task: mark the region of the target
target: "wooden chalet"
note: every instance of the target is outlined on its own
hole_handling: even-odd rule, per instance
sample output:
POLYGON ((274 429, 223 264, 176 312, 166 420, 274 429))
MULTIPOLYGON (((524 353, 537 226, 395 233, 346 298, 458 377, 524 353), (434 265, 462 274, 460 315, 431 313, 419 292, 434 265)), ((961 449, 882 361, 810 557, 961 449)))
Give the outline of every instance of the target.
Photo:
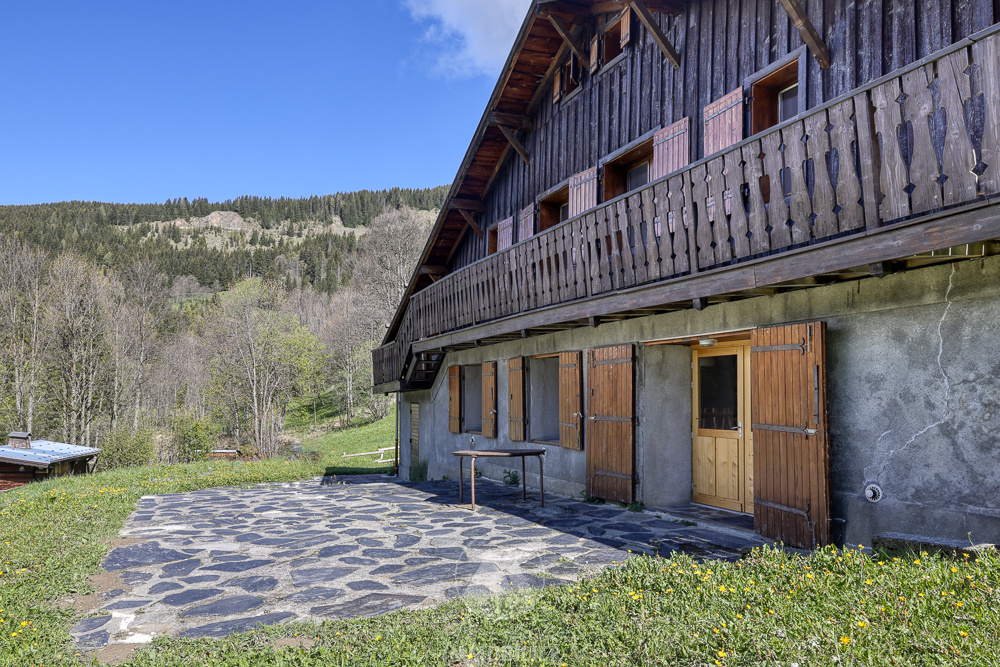
POLYGON ((987 0, 534 0, 382 346, 374 351, 375 392, 401 394, 402 467, 426 461, 430 476, 457 476, 450 451, 465 448, 472 432, 481 448, 543 442, 547 450, 546 487, 662 509, 695 502, 751 516, 755 531, 797 546, 870 541, 884 531, 996 542, 1000 539, 1000 354, 1000 207, 1000 12, 987 0))

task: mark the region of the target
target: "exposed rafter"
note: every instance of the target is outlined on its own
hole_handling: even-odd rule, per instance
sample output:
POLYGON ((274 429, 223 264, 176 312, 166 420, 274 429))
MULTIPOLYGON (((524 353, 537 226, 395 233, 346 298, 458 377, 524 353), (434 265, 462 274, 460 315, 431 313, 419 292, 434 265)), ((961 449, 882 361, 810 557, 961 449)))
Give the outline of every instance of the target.
POLYGON ((498 127, 514 150, 518 153, 526 164, 530 164, 530 158, 526 150, 510 128, 504 125, 498 125, 498 127))
POLYGON ((533 129, 533 124, 530 117, 518 114, 504 113, 495 111, 490 114, 490 123, 497 125, 503 125, 513 129, 529 131, 533 129))
POLYGON ((580 61, 584 69, 589 69, 589 54, 587 54, 574 36, 573 36, 559 17, 553 14, 548 14, 546 17, 569 48, 570 48, 580 61))
POLYGON ((680 56, 661 29, 643 1, 635 0, 629 3, 637 15, 665 56, 675 69, 680 69, 680 56))
POLYGON ((829 68, 831 59, 829 51, 822 38, 808 17, 805 10, 798 0, 778 0, 800 34, 803 40, 819 63, 821 68, 825 69, 829 68))
POLYGON ((482 201, 474 199, 465 199, 456 197, 450 200, 450 208, 457 210, 462 210, 476 212, 481 212, 485 211, 485 206, 482 201))
POLYGON ((464 209, 457 209, 461 215, 462 215, 469 227, 471 227, 480 238, 484 238, 484 234, 482 229, 468 210, 464 209))

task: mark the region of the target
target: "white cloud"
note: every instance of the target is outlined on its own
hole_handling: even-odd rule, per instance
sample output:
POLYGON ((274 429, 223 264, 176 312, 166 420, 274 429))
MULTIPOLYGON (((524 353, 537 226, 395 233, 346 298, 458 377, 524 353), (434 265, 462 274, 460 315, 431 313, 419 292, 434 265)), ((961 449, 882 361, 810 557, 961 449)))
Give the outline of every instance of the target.
POLYGON ((532 0, 401 0, 415 20, 426 25, 424 35, 430 67, 445 76, 460 77, 483 75, 497 76, 505 61, 532 0))

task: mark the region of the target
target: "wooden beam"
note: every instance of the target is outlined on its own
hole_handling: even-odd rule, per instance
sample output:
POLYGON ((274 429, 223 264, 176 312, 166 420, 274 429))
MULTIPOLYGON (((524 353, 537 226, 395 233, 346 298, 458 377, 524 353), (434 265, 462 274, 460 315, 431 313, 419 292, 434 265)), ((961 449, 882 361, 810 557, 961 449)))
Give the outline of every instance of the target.
POLYGON ((420 268, 420 273, 424 275, 435 276, 445 275, 447 272, 447 267, 440 265, 422 265, 420 268))
POLYGON ((660 28, 658 24, 645 5, 641 0, 633 0, 630 5, 646 28, 665 56, 675 69, 680 69, 680 56, 660 28))
POLYGON ((504 125, 519 130, 529 131, 533 129, 533 123, 530 117, 518 114, 498 112, 495 111, 490 114, 490 123, 497 125, 504 125))
POLYGON ((516 137, 511 129, 504 125, 498 125, 498 127, 514 150, 518 153, 526 164, 530 164, 530 158, 525 148, 516 137))
POLYGON ((805 10, 798 0, 778 0, 814 56, 818 61, 822 69, 828 69, 830 65, 830 54, 828 48, 808 17, 805 10))
POLYGON ((481 239, 485 237, 482 229, 467 209, 458 209, 460 214, 462 215, 469 227, 471 227, 481 239))
POLYGON ((478 200, 458 198, 452 198, 450 201, 450 209, 461 210, 476 212, 481 212, 485 211, 485 205, 482 201, 478 200))
POLYGON ((589 69, 589 55, 584 50, 560 19, 555 14, 548 14, 547 17, 549 21, 566 44, 579 59, 584 69, 589 69))

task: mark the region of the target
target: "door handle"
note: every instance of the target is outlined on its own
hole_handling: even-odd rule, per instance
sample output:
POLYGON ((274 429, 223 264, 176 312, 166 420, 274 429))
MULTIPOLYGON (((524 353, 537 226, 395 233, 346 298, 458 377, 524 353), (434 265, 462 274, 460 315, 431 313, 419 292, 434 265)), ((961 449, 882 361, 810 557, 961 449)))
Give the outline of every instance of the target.
POLYGON ((743 426, 742 421, 738 422, 738 437, 741 438, 743 437, 743 426))

